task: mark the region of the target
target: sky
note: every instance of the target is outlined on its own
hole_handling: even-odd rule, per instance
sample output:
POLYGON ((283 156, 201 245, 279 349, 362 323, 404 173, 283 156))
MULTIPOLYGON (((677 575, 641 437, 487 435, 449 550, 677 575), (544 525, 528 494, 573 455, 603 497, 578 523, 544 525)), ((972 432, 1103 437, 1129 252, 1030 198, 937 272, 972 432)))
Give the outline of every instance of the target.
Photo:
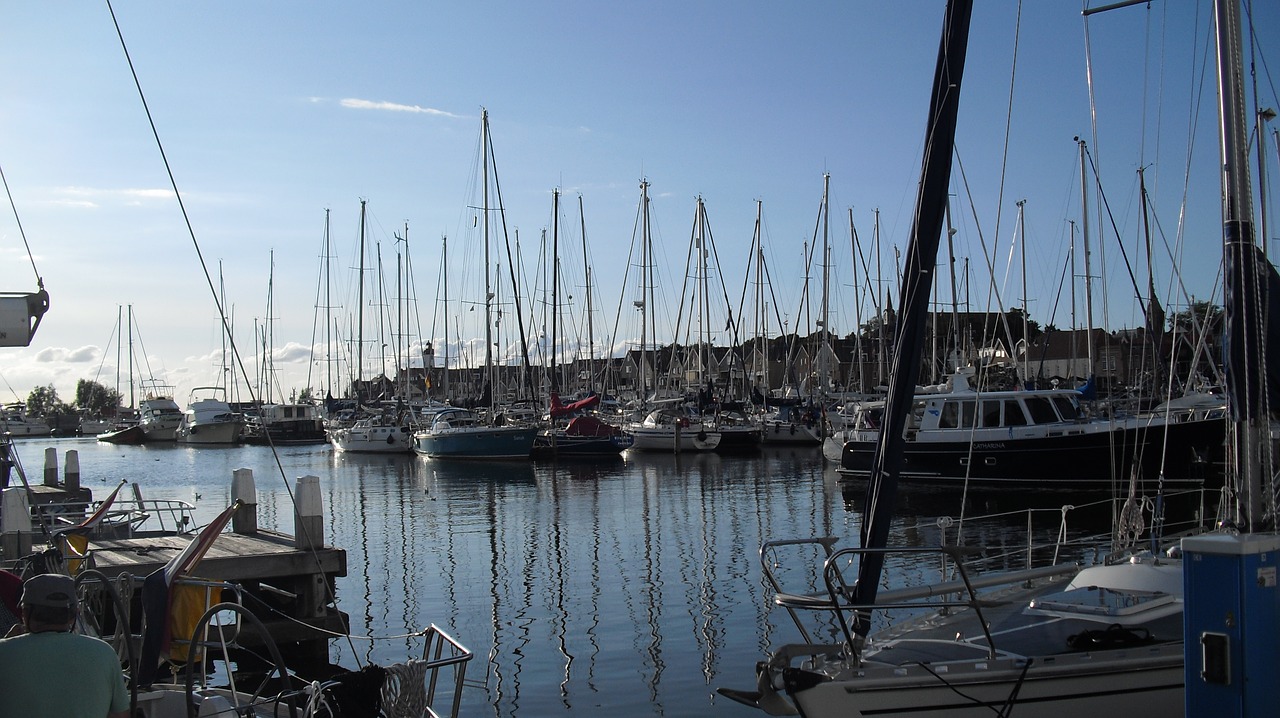
MULTIPOLYGON (((872 296, 896 292, 895 261, 909 234, 944 2, 743 2, 374 3, 118 0, 113 9, 132 62, 132 72, 105 2, 68 2, 6 3, 0 16, 0 160, 13 204, 0 210, 0 292, 32 292, 39 272, 52 303, 30 347, 0 348, 0 401, 23 401, 33 387, 51 385, 70 403, 79 379, 95 380, 128 396, 131 335, 135 385, 145 378, 174 386, 180 404, 194 387, 223 383, 221 303, 254 394, 270 348, 274 397, 342 381, 325 361, 324 326, 338 352, 354 353, 362 201, 366 202, 366 317, 383 305, 404 310, 384 328, 365 318, 366 375, 377 372, 382 347, 427 341, 443 348, 446 315, 454 354, 474 363, 483 352, 483 225, 478 181, 481 113, 488 111, 494 160, 529 341, 546 346, 549 242, 559 229, 561 342, 583 344, 589 266, 595 354, 620 352, 639 338, 637 221, 642 179, 648 186, 659 342, 680 336, 692 313, 681 300, 699 197, 711 228, 708 297, 718 308, 702 322, 724 344, 725 305, 751 330, 757 285, 766 291, 767 332, 814 330, 825 273, 829 328, 843 336, 875 314, 872 296), (758 205, 768 282, 748 271, 758 205), (826 239, 818 224, 825 174, 831 175, 826 239), (865 257, 855 282, 849 214, 865 257), (806 251, 829 244, 828 270, 806 251), (552 190, 560 191, 559 222, 553 222, 552 190)), ((1216 101, 1209 2, 1154 2, 1083 18, 1080 3, 983 0, 975 9, 960 105, 952 199, 960 301, 972 312, 1022 306, 1042 325, 1084 326, 1083 250, 1072 270, 1070 245, 1090 232, 1095 325, 1120 329, 1144 323, 1134 287, 1152 283, 1171 312, 1221 293, 1216 101), (1086 140, 1105 204, 1093 184, 1085 222, 1076 136, 1086 140), (1152 201, 1154 261, 1148 262, 1137 189, 1140 166, 1152 201)), ((496 213, 489 211, 498 350, 509 353, 517 338, 507 252, 496 213)), ((1260 2, 1252 11, 1260 104, 1277 107, 1267 42, 1280 36, 1280 6, 1260 2)), ((1276 172, 1275 143, 1268 130, 1268 172, 1276 172)), ((950 300, 949 272, 936 293, 950 300)))

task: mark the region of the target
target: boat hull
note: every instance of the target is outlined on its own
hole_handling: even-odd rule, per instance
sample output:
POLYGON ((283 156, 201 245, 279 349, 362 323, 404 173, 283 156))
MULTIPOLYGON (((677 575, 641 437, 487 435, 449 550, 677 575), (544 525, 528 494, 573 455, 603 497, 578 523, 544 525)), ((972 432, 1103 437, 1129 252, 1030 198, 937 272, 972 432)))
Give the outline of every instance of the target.
POLYGON ((413 448, 416 453, 433 458, 476 459, 518 459, 530 457, 538 431, 537 427, 527 426, 502 427, 468 427, 421 431, 413 435, 413 448))
MULTIPOLYGON (((966 480, 979 483, 1102 488, 1111 486, 1114 478, 1126 479, 1136 463, 1143 478, 1156 479, 1161 473, 1162 445, 1164 449, 1163 474, 1165 484, 1201 486, 1212 474, 1213 463, 1221 460, 1226 424, 1220 419, 1172 423, 1165 426, 1116 429, 1112 431, 1002 440, 958 441, 907 441, 900 480, 922 482, 958 482, 966 480)), ((854 478, 869 478, 876 442, 855 439, 844 443, 839 473, 854 478)))
POLYGON ((976 661, 966 666, 947 664, 945 674, 918 666, 867 667, 857 679, 824 681, 791 694, 804 716, 811 718, 888 715, 910 718, 938 718, 1003 714, 1041 718, 1074 718, 1081 716, 1183 715, 1184 691, 1182 646, 1181 642, 1139 649, 1109 651, 1055 656, 1027 667, 1021 657, 976 661))
POLYGON ((760 443, 768 445, 798 445, 817 446, 821 444, 823 439, 823 433, 820 425, 816 423, 799 423, 770 421, 763 424, 760 437, 760 443))
POLYGON ((716 449, 720 442, 721 432, 701 430, 692 427, 678 431, 672 428, 630 427, 625 432, 633 437, 632 451, 662 451, 669 452, 692 451, 711 451, 716 449))
POLYGON ((549 434, 539 434, 532 449, 532 455, 536 458, 544 458, 562 456, 616 456, 632 446, 634 441, 631 436, 623 434, 599 437, 593 436, 576 436, 558 432, 553 439, 549 434))
POLYGON ((97 435, 97 440, 103 442, 108 443, 128 445, 139 445, 145 442, 146 438, 145 434, 141 427, 135 425, 117 430, 105 432, 97 435))
POLYGON ((235 444, 239 442, 243 424, 237 421, 231 421, 211 424, 191 424, 180 427, 176 434, 176 440, 180 443, 205 445, 228 444, 235 444))
POLYGON ((382 453, 403 454, 412 452, 412 435, 398 427, 392 426, 376 426, 372 427, 352 427, 330 430, 329 439, 336 450, 349 453, 382 453))

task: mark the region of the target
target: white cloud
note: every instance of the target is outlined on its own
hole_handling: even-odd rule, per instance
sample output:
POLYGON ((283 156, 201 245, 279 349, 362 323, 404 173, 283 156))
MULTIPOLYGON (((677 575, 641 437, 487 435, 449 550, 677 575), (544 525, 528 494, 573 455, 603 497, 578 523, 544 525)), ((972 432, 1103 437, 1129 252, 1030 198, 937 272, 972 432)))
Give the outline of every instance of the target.
POLYGON ((452 118, 459 118, 460 116, 449 112, 432 108, 426 108, 416 105, 407 105, 383 101, 375 101, 351 98, 345 98, 340 101, 341 106, 354 109, 417 113, 452 118))
POLYGON ((34 357, 34 362, 47 364, 52 363, 86 363, 98 359, 100 348, 94 345, 88 345, 74 349, 69 349, 61 347, 47 347, 39 350, 34 357))

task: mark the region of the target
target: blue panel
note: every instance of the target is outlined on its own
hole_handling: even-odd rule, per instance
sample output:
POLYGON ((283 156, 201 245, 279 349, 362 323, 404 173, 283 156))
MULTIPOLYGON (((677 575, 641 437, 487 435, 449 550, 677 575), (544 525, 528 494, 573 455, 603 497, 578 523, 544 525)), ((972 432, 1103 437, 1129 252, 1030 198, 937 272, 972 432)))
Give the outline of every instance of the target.
POLYGON ((1274 682, 1280 671, 1280 592, 1277 588, 1277 561, 1280 557, 1280 537, 1215 535, 1183 540, 1185 609, 1184 632, 1186 651, 1186 715, 1191 716, 1269 716, 1275 714, 1274 682))

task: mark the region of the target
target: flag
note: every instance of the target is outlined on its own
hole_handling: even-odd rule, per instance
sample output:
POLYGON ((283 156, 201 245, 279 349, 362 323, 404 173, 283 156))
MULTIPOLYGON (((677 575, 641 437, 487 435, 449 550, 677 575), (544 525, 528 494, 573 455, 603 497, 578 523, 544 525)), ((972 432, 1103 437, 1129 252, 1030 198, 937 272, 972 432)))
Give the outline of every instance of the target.
POLYGON ((155 679, 162 654, 168 652, 172 638, 169 619, 173 603, 172 587, 177 578, 188 575, 203 558, 241 505, 241 501, 237 500, 200 531, 187 547, 163 566, 155 570, 144 579, 142 591, 142 604, 144 615, 144 628, 141 660, 139 664, 138 685, 149 686, 155 679))

